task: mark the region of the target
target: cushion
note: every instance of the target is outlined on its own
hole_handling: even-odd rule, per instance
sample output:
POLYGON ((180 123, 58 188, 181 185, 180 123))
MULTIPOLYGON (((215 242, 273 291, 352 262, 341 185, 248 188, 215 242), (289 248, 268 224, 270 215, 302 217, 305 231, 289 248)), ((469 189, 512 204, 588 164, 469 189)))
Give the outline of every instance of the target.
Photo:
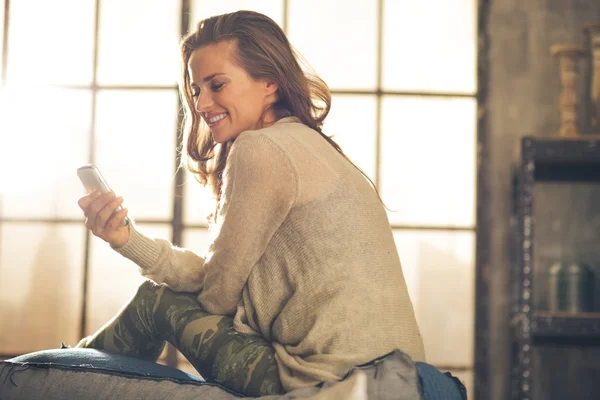
POLYGON ((178 382, 204 382, 203 378, 174 368, 132 357, 93 349, 77 348, 72 349, 66 348, 61 350, 48 350, 31 353, 13 358, 7 362, 42 366, 46 365, 58 368, 63 367, 71 367, 75 366, 99 371, 114 372, 121 371, 128 374, 144 377, 149 376, 154 376, 172 380, 178 382))
POLYGON ((443 373, 433 366, 422 362, 416 362, 417 369, 424 399, 428 400, 447 399, 467 400, 467 392, 463 383, 457 378, 451 375, 449 372, 443 373))
POLYGON ((58 349, 35 352, 0 362, 0 399, 62 400, 67 399, 120 399, 147 400, 162 399, 177 400, 201 398, 212 399, 238 399, 237 394, 216 384, 207 383, 201 378, 174 368, 139 359, 92 349, 58 349))
MULTIPOLYGON (((93 349, 78 349, 47 350, 28 354, 0 362, 0 399, 55 400, 86 398, 90 400, 113 399, 153 400, 158 399, 178 400, 189 399, 212 399, 216 400, 237 399, 242 396, 217 384, 206 382, 200 377, 172 368, 147 361, 93 349)), ((442 385, 453 381, 435 369, 429 371, 432 375, 421 382, 415 364, 409 356, 400 351, 395 351, 358 367, 354 367, 341 382, 327 382, 317 386, 294 390, 284 395, 262 397, 269 400, 284 399, 334 399, 338 398, 367 399, 399 399, 414 400, 421 399, 421 384, 426 389, 428 384, 436 389, 435 379, 441 379, 442 385)), ((461 399, 457 388, 450 386, 456 393, 445 393, 443 399, 461 399)), ((426 400, 436 399, 427 395, 426 400)))

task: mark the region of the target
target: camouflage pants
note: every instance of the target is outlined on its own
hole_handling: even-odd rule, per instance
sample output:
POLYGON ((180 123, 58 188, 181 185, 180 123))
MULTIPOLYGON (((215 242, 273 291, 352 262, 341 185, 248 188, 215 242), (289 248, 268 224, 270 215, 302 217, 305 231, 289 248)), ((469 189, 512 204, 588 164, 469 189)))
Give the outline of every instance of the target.
POLYGON ((233 328, 233 320, 227 317, 210 314, 203 310, 195 294, 175 292, 163 285, 158 285, 150 281, 145 281, 139 288, 132 300, 110 321, 94 334, 81 340, 76 347, 95 348, 154 361, 158 359, 167 341, 175 346, 207 381, 219 383, 229 388, 250 396, 257 396, 283 393, 272 347, 262 337, 238 333, 233 328))

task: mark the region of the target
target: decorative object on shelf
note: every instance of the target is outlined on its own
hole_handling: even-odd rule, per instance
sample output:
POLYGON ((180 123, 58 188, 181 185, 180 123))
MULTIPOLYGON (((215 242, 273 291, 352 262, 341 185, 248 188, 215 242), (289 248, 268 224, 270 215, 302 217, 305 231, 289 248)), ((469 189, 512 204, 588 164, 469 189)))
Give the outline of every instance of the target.
POLYGON ((600 133, 600 22, 595 23, 586 24, 585 31, 588 37, 588 41, 590 48, 590 52, 592 60, 592 69, 591 88, 590 92, 591 96, 591 109, 592 113, 591 118, 591 125, 593 133, 600 133))
POLYGON ((592 312, 594 305, 594 275, 591 268, 588 265, 575 263, 568 264, 557 262, 550 267, 548 280, 549 284, 548 297, 549 311, 553 311, 557 312, 562 311, 574 313, 587 312, 592 312))
POLYGON ((560 105, 561 125, 559 135, 565 137, 579 136, 578 124, 579 118, 579 96, 578 91, 580 75, 578 65, 579 59, 583 57, 587 54, 585 47, 574 44, 556 44, 551 47, 551 54, 559 60, 560 72, 560 78, 562 86, 562 91, 560 97, 560 105))

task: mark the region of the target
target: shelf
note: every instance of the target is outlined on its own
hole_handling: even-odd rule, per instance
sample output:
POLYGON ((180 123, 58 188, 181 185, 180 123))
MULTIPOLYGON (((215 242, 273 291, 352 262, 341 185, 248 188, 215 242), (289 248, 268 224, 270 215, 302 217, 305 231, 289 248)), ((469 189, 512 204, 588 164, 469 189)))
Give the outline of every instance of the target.
POLYGON ((531 323, 532 335, 535 337, 575 337, 600 338, 600 313, 582 313, 552 312, 540 311, 534 313, 531 323))
POLYGON ((575 138, 547 137, 524 137, 522 144, 522 163, 534 172, 533 181, 600 182, 600 135, 583 135, 575 138), (532 162, 534 167, 530 168, 532 162))
MULTIPOLYGON (((600 313, 581 313, 551 312, 541 311, 533 313, 530 323, 530 332, 532 337, 541 339, 546 338, 596 339, 600 340, 600 313)), ((513 319, 511 324, 514 332, 519 338, 522 338, 522 324, 524 317, 524 313, 519 313, 513 319)))
POLYGON ((534 313, 531 325, 532 335, 535 337, 553 337, 576 338, 596 338, 600 339, 600 313, 578 313, 556 312, 544 312, 540 311, 534 313))
MULTIPOLYGON (((513 317, 510 324, 512 336, 511 369, 512 391, 514 398, 589 398, 589 387, 597 387, 600 353, 600 312, 588 313, 576 313, 537 311, 532 289, 536 284, 535 264, 540 261, 536 256, 538 246, 542 251, 558 239, 551 235, 544 237, 534 235, 537 229, 544 234, 545 224, 538 226, 540 217, 552 222, 557 214, 545 212, 544 206, 538 211, 539 183, 568 184, 563 186, 569 192, 581 183, 591 186, 600 183, 600 135, 571 138, 549 137, 526 137, 522 139, 519 159, 513 180, 511 231, 513 238, 510 249, 511 271, 511 313, 513 317), (555 389, 560 387, 583 388, 585 395, 565 396, 555 389), (562 372, 557 373, 561 366, 565 367, 562 372)), ((592 211, 580 217, 595 216, 592 211)), ((573 207, 573 212, 578 212, 579 208, 573 207)))
POLYGON ((580 163, 567 163, 555 164, 543 162, 536 163, 534 175, 534 180, 537 182, 571 182, 569 183, 582 182, 588 183, 595 182, 600 182, 600 161, 596 162, 580 163))
POLYGON ((595 163, 600 162, 600 135, 583 135, 573 138, 549 137, 539 137, 531 136, 523 138, 523 151, 526 159, 538 163, 548 163, 552 164, 571 163, 595 163))

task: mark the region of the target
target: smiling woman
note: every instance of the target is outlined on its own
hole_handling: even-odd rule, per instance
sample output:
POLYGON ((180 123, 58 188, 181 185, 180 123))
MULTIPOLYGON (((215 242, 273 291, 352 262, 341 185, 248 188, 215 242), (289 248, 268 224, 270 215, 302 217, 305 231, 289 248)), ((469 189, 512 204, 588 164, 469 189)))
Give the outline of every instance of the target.
MULTIPOLYGON (((473 327, 472 295, 473 286, 475 133, 474 111, 475 1, 457 0, 450 7, 445 0, 424 0, 420 2, 346 0, 341 8, 339 0, 198 0, 165 2, 161 0, 29 0, 10 2, 6 77, 0 96, 0 196, 0 293, 13 310, 0 309, 0 322, 27 309, 22 290, 45 282, 73 295, 60 301, 78 305, 70 308, 55 302, 47 310, 48 326, 61 324, 60 312, 71 312, 65 323, 65 341, 96 332, 141 283, 131 261, 122 258, 97 237, 86 240, 82 214, 76 203, 83 190, 74 172, 82 164, 96 162, 145 232, 205 253, 218 231, 209 231, 206 216, 215 212, 216 195, 194 181, 192 172, 176 171, 186 176, 185 182, 175 179, 180 105, 177 98, 178 65, 177 42, 188 31, 194 31, 199 20, 240 9, 257 10, 274 20, 332 89, 332 110, 322 127, 376 183, 392 211, 388 215, 402 260, 408 288, 423 335, 429 363, 458 367, 470 374, 473 350, 469 338, 473 327), (28 237, 61 239, 54 227, 67 234, 72 263, 64 266, 51 264, 65 259, 28 237), (429 280, 446 274, 459 277, 451 293, 441 292, 429 280), (450 49, 460 57, 444 56, 452 64, 441 71, 433 60, 441 49, 450 49), (32 26, 43 33, 48 46, 30 51, 32 26), (31 254, 44 254, 30 262, 17 251, 26 243, 31 254), (74 279, 58 281, 59 274, 38 274, 39 269, 69 274, 74 279), (432 25, 430 9, 449 9, 432 25), (432 168, 432 160, 443 169, 432 168), (435 157, 423 157, 433 151, 435 157)), ((237 75, 212 65, 191 68, 187 62, 184 73, 195 75, 190 85, 190 110, 198 111, 198 129, 213 133, 215 144, 226 141, 242 127, 255 129, 243 121, 257 106, 273 100, 256 90, 246 97, 237 75)), ((0 353, 8 354, 58 346, 61 338, 45 329, 31 329, 27 322, 17 321, 14 325, 0 324, 0 353)), ((231 50, 224 41, 222 54, 197 57, 197 61, 231 61, 231 50)), ((282 82, 254 79, 259 89, 282 82)), ((195 54, 210 53, 209 45, 195 54)))
POLYGON ((222 143, 232 140, 243 131, 258 129, 269 126, 275 121, 276 117, 272 111, 265 113, 265 109, 276 103, 278 86, 272 79, 265 78, 257 80, 253 79, 244 68, 240 66, 236 54, 237 44, 235 40, 217 42, 192 51, 188 63, 188 73, 191 77, 192 98, 194 99, 195 110, 200 114, 212 133, 215 142, 222 143), (256 125, 256 121, 260 121, 260 126, 256 125))
POLYGON ((124 256, 135 262, 149 281, 141 285, 134 297, 116 316, 95 333, 81 340, 76 347, 95 348, 155 360, 167 341, 176 346, 206 379, 213 379, 234 390, 253 396, 275 394, 343 378, 351 368, 399 348, 417 362, 425 359, 423 345, 386 214, 374 185, 344 154, 336 143, 322 132, 322 124, 329 111, 330 95, 325 83, 303 71, 282 29, 269 18, 256 12, 240 11, 207 18, 182 40, 182 77, 180 89, 186 102, 188 167, 217 194, 217 211, 212 219, 215 237, 205 258, 191 249, 182 249, 163 239, 149 237, 136 228, 135 222, 123 228, 112 211, 118 206, 113 197, 93 193, 78 200, 90 231, 124 256), (354 301, 356 292, 365 294, 361 302, 354 301), (209 131, 199 125, 204 120, 209 131))

